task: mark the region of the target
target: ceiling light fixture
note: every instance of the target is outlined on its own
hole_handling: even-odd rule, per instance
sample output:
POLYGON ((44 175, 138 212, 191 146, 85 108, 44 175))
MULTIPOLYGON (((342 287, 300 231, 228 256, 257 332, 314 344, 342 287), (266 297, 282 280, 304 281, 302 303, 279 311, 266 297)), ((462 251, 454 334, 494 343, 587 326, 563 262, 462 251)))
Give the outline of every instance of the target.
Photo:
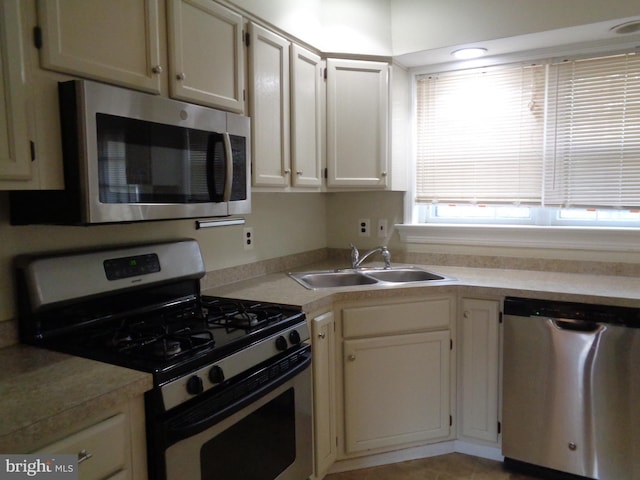
POLYGON ((455 58, 464 60, 478 58, 485 55, 487 52, 487 48, 473 47, 471 48, 463 48, 456 50, 451 53, 455 58))

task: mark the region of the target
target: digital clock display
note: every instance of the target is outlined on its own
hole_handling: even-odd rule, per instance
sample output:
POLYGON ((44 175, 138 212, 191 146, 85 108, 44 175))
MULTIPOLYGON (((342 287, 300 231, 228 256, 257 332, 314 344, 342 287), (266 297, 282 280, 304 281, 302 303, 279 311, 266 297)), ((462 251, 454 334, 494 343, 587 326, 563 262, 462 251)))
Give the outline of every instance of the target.
POLYGON ((106 278, 111 281, 132 277, 155 273, 160 271, 161 269, 157 254, 144 254, 131 257, 125 257, 106 260, 103 262, 106 278))

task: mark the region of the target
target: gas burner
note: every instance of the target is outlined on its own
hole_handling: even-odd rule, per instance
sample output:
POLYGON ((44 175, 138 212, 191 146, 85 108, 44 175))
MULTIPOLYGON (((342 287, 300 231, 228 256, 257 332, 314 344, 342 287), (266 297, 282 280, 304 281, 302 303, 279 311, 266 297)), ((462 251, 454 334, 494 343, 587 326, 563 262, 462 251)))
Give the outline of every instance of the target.
POLYGON ((116 331, 113 336, 107 338, 106 342, 106 346, 109 347, 121 348, 131 344, 133 340, 132 336, 126 332, 116 331))
POLYGON ((230 320, 232 325, 238 328, 251 328, 256 326, 260 321, 257 314, 252 312, 239 312, 231 316, 230 320))
POLYGON ((153 343, 152 350, 153 355, 157 357, 164 358, 171 357, 178 354, 182 352, 182 346, 180 341, 172 339, 163 339, 153 343))

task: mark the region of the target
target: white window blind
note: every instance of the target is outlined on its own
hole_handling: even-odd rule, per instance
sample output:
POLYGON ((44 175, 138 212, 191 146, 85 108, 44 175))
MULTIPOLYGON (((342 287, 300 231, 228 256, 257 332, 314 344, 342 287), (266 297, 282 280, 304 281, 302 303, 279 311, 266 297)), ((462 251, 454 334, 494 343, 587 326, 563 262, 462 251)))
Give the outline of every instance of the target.
POLYGON ((565 207, 640 208, 640 54, 629 53, 604 57, 566 61, 560 63, 472 70, 424 76, 417 79, 417 147, 416 202, 483 203, 550 205, 565 207))
POLYGON ((416 195, 418 202, 541 203, 542 187, 545 66, 524 66, 518 67, 483 69, 420 77, 417 81, 417 152, 416 195))
POLYGON ((549 82, 548 131, 546 147, 545 190, 544 203, 550 205, 606 207, 640 207, 640 57, 633 53, 602 58, 570 61, 550 66, 549 82))

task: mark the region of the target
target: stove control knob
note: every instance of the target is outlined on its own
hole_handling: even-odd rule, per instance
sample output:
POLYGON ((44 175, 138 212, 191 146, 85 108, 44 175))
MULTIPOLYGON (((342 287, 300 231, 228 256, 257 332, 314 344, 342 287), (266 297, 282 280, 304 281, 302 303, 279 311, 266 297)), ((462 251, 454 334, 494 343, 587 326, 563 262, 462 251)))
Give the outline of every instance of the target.
POLYGON ((195 395, 202 393, 204 389, 203 382, 201 378, 197 375, 193 375, 188 379, 186 388, 188 393, 195 395))
POLYGON ((299 332, 296 330, 292 330, 289 334, 289 339, 292 344, 296 345, 300 343, 301 342, 301 338, 299 332))
POLYGON ((222 383, 225 379, 224 373, 222 369, 219 365, 215 365, 210 369, 209 374, 209 379, 213 384, 217 384, 222 383))
POLYGON ((275 341, 275 345, 277 350, 281 351, 285 351, 287 349, 288 345, 286 338, 283 336, 278 336, 275 341))

